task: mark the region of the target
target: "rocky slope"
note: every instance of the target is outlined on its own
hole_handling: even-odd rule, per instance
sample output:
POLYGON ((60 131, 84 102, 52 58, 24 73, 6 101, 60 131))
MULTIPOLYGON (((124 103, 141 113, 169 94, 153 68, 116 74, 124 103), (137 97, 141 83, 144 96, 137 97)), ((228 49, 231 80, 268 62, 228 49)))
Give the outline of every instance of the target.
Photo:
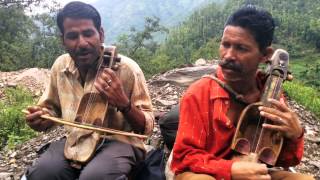
MULTIPOLYGON (((198 78, 203 74, 214 71, 211 64, 210 66, 192 67, 180 69, 176 69, 165 73, 157 75, 148 80, 148 84, 156 114, 162 114, 170 110, 173 105, 177 104, 179 99, 185 90, 188 84, 198 78)), ((12 150, 6 150, 0 151, 0 180, 15 179, 19 179, 24 172, 26 167, 31 165, 37 158, 39 153, 42 151, 41 147, 49 142, 57 139, 64 135, 64 130, 60 127, 47 133, 42 133, 37 137, 19 146, 12 150)), ((320 125, 320 121, 315 116, 300 105, 289 99, 289 105, 296 111, 306 127, 305 140, 305 153, 301 164, 294 168, 296 171, 315 175, 316 179, 320 179, 320 125)), ((9 86, 14 87, 18 84, 27 88, 36 96, 40 95, 42 92, 49 76, 49 71, 45 69, 32 68, 14 72, 0 72, 0 100, 1 98, 2 87, 9 86)), ((160 145, 162 141, 158 126, 155 126, 154 133, 148 141, 145 144, 152 148, 160 145)))

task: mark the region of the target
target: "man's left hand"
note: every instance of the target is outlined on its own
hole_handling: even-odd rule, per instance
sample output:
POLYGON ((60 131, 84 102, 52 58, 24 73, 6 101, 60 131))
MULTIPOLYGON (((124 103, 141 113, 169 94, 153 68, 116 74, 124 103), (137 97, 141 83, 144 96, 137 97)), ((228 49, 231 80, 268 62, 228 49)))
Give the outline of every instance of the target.
POLYGON ((101 93, 107 97, 109 103, 117 107, 118 108, 122 108, 127 107, 129 103, 130 103, 128 98, 124 91, 122 83, 113 70, 109 68, 104 68, 100 74, 99 74, 97 79, 94 84, 97 90, 101 93))
POLYGON ((271 103, 272 107, 261 106, 259 107, 260 113, 260 115, 274 122, 272 123, 274 124, 263 124, 263 127, 281 132, 286 138, 294 140, 295 139, 299 138, 302 134, 303 132, 298 115, 287 107, 285 103, 274 99, 269 99, 270 104, 271 103))

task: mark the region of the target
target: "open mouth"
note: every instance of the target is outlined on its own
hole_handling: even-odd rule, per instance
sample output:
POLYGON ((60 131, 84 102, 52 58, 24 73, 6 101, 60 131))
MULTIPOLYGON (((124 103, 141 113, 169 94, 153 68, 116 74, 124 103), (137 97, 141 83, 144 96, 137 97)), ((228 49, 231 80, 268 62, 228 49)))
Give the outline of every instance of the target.
POLYGON ((89 52, 81 52, 83 53, 79 53, 76 55, 80 58, 86 58, 90 56, 92 54, 89 52))

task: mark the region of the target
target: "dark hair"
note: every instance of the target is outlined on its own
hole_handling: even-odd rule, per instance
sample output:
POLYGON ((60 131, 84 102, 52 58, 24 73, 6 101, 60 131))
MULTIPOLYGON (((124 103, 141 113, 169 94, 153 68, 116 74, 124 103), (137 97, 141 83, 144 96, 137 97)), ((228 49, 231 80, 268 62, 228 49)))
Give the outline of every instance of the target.
POLYGON ((84 3, 79 1, 74 1, 65 5, 63 9, 59 11, 59 12, 57 16, 57 24, 59 29, 62 34, 64 33, 63 23, 66 18, 85 19, 91 19, 93 22, 96 29, 99 30, 101 26, 101 19, 100 15, 96 9, 92 6, 89 4, 84 3))
POLYGON ((259 46, 260 51, 263 51, 266 47, 270 46, 273 40, 274 31, 275 27, 275 22, 270 13, 262 9, 258 9, 254 6, 252 5, 248 5, 239 9, 230 16, 226 22, 225 26, 229 25, 234 26, 239 26, 248 30, 251 32, 259 46))

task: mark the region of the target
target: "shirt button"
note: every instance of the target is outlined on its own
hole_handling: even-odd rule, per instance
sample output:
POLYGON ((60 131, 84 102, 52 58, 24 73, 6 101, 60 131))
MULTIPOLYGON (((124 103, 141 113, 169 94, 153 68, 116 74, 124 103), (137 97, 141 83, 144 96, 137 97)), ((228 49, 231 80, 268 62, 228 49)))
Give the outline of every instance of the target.
POLYGON ((225 104, 228 105, 230 103, 227 101, 225 101, 225 104))

